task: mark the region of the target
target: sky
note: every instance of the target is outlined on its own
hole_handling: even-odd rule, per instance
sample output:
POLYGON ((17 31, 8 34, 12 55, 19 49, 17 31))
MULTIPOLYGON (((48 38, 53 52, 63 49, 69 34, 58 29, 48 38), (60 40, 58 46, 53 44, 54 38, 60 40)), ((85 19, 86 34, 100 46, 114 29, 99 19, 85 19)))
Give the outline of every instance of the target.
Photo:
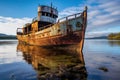
POLYGON ((33 18, 37 16, 37 8, 39 4, 42 5, 50 5, 52 1, 52 3, 54 7, 57 7, 59 15, 59 18, 83 11, 85 6, 89 7, 88 8, 88 21, 86 33, 86 37, 92 37, 108 35, 110 33, 115 33, 120 32, 120 4, 119 6, 120 0, 0 0, 0 33, 2 33, 10 35, 16 35, 16 30, 18 27, 22 27, 25 23, 29 23, 31 22, 33 18))

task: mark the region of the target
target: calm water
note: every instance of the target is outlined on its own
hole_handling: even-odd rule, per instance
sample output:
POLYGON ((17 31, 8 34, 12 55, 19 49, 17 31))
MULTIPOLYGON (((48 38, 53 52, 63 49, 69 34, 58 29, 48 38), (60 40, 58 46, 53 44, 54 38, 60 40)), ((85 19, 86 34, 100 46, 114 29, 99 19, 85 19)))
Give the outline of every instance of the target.
POLYGON ((0 40, 0 80, 120 80, 120 41, 115 41, 117 40, 112 41, 104 40, 94 40, 90 39, 92 40, 85 40, 84 49, 82 53, 77 49, 74 48, 69 50, 65 49, 66 50, 51 49, 47 49, 39 47, 33 46, 29 46, 22 44, 17 44, 19 43, 15 40, 4 40, 6 41, 0 40))

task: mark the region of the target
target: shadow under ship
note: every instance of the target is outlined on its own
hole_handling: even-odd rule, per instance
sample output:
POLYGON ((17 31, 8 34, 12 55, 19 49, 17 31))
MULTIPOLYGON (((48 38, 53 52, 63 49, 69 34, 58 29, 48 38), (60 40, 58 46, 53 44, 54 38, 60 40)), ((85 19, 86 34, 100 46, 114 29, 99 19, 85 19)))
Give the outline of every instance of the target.
POLYGON ((53 6, 39 5, 38 8, 38 15, 37 17, 33 19, 31 23, 28 23, 23 26, 23 28, 17 28, 17 39, 22 42, 24 42, 30 45, 45 46, 51 46, 68 45, 79 45, 81 50, 82 50, 83 45, 84 41, 85 30, 87 25, 87 7, 85 7, 85 10, 84 10, 80 13, 73 14, 66 17, 65 17, 58 19, 58 21, 57 18, 58 18, 58 13, 57 9, 52 7, 53 6), (56 23, 56 19, 57 21, 57 22, 56 23))
POLYGON ((37 46, 32 46, 19 43, 17 47, 18 54, 20 54, 22 51, 22 55, 25 61, 26 61, 33 66, 33 67, 36 71, 37 72, 37 76, 38 80, 87 80, 87 72, 85 66, 83 55, 84 54, 80 51, 77 51, 77 52, 74 50, 68 51, 70 50, 65 50, 61 49, 63 50, 58 49, 60 50, 52 49, 48 49, 37 46))

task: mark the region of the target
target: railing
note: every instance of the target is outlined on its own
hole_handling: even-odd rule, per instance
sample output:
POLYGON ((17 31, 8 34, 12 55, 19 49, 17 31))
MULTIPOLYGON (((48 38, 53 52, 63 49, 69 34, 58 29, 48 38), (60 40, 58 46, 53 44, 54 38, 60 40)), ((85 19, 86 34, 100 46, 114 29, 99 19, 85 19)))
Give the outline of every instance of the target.
POLYGON ((41 27, 37 30, 39 31, 52 26, 54 24, 50 24, 43 27, 41 27))
POLYGON ((69 20, 75 18, 80 17, 82 13, 75 13, 77 14, 69 15, 69 16, 58 19, 58 22, 61 22, 69 20))
POLYGON ((22 28, 17 28, 17 31, 16 31, 18 35, 22 35, 23 33, 23 32, 22 28))
MULTIPOLYGON (((82 14, 83 13, 78 13, 76 14, 70 15, 66 17, 60 18, 56 24, 59 24, 59 22, 62 22, 70 20, 74 18, 80 17, 82 14)), ((25 33, 24 34, 22 28, 17 28, 17 33, 18 35, 27 34, 27 32, 25 33)), ((39 31, 52 26, 54 24, 51 24, 47 25, 43 27, 38 28, 38 32, 39 31)))
MULTIPOLYGON (((58 20, 58 24, 60 22, 69 20, 75 18, 80 17, 82 13, 75 13, 77 14, 70 15, 66 17, 61 18, 58 20)), ((49 25, 42 27, 41 27, 37 30, 42 30, 46 28, 50 27, 54 24, 49 24, 49 25)))
POLYGON ((32 20, 32 22, 34 22, 38 20, 37 17, 34 17, 32 20))

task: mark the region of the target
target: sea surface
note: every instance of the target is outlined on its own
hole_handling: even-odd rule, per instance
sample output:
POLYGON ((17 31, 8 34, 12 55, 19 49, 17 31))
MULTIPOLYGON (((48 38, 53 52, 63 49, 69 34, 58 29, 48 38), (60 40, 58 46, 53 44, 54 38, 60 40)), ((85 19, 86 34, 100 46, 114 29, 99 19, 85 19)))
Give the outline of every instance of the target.
POLYGON ((0 40, 0 80, 120 80, 120 41, 118 40, 95 39, 94 39, 87 39, 86 41, 85 39, 84 45, 83 52, 80 52, 78 47, 76 50, 75 47, 68 49, 67 48, 63 49, 52 48, 52 49, 47 48, 43 48, 35 46, 30 46, 23 44, 17 42, 19 41, 15 40, 0 40))

